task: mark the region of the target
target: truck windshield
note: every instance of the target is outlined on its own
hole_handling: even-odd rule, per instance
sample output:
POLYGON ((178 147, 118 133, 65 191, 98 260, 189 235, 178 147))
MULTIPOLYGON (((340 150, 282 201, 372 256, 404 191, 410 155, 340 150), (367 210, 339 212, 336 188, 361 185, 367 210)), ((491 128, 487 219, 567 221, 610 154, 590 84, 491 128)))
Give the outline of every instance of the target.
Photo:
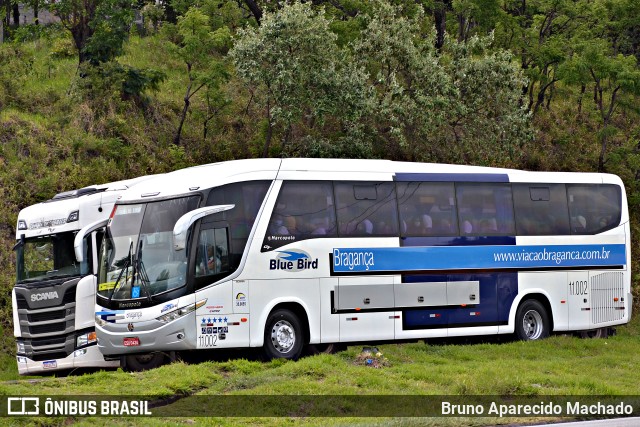
POLYGON ((25 239, 23 243, 16 246, 16 259, 17 283, 33 282, 64 277, 79 276, 88 274, 88 262, 77 263, 74 253, 74 239, 77 232, 67 232, 25 239))
POLYGON ((100 255, 98 274, 98 296, 112 300, 128 300, 142 298, 150 298, 158 294, 176 289, 186 284, 187 259, 186 250, 177 251, 173 249, 173 228, 177 220, 184 214, 198 207, 199 197, 193 196, 144 204, 126 205, 117 205, 112 218, 107 228, 100 255))

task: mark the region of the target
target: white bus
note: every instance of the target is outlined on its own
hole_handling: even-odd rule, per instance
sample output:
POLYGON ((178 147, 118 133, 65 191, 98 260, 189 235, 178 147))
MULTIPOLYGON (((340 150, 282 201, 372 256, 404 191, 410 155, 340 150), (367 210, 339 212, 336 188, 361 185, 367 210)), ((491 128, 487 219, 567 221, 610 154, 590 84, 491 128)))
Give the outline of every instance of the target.
POLYGON ((590 173, 548 173, 453 165, 407 163, 378 160, 260 159, 225 162, 181 170, 145 182, 125 194, 115 205, 100 252, 97 287, 96 320, 99 347, 106 356, 121 357, 129 370, 155 367, 178 350, 262 347, 267 357, 296 359, 306 344, 325 347, 329 344, 513 333, 523 340, 537 340, 557 331, 599 331, 628 322, 631 316, 629 221, 625 192, 621 180, 614 175, 590 173))
POLYGON ((97 265, 97 252, 103 233, 91 227, 83 228, 98 220, 107 218, 119 196, 127 189, 150 176, 136 179, 86 187, 58 194, 50 200, 24 208, 18 215, 16 238, 16 282, 12 294, 14 333, 17 340, 17 365, 20 374, 31 374, 82 367, 118 367, 119 363, 105 360, 97 348, 94 324, 95 282, 94 270, 97 265), (86 240, 84 261, 77 262, 74 253, 74 238, 82 228, 86 240))

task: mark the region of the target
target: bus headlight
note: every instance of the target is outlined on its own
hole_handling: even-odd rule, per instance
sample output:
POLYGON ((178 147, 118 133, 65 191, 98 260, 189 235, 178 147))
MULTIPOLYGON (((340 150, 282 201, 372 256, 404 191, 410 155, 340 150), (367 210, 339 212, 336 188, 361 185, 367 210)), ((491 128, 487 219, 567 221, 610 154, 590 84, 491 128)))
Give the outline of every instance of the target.
POLYGON ((82 347, 97 342, 97 339, 96 332, 90 332, 85 334, 84 334, 77 337, 76 343, 76 347, 82 347))
POLYGON ((108 322, 102 318, 103 317, 99 314, 95 314, 95 321, 96 325, 100 326, 104 326, 108 324, 110 322, 108 322))
POLYGON ((24 354, 25 352, 25 346, 23 342, 17 342, 17 353, 20 354, 24 354))
POLYGON ((207 299, 205 299, 189 305, 177 309, 163 315, 155 319, 164 323, 169 323, 194 311, 206 304, 207 299))

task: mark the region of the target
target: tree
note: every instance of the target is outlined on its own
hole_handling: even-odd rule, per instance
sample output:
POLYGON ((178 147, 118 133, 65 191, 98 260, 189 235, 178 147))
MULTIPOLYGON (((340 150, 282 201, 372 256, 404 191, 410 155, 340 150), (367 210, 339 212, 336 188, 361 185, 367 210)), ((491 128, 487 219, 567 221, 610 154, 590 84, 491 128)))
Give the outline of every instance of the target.
POLYGON ((94 65, 114 58, 121 52, 123 43, 127 36, 129 27, 133 18, 133 0, 61 0, 48 5, 55 15, 59 17, 62 23, 71 33, 78 54, 79 64, 90 62, 94 65))
POLYGON ((330 21, 320 13, 316 13, 310 4, 294 3, 287 4, 274 13, 266 12, 259 28, 245 28, 239 32, 239 38, 230 52, 230 56, 235 64, 238 75, 250 85, 250 91, 255 94, 255 102, 261 107, 266 129, 262 152, 262 157, 268 157, 275 131, 283 132, 283 146, 292 141, 298 129, 297 142, 314 134, 320 140, 334 137, 322 126, 329 120, 336 125, 335 132, 344 134, 353 130, 352 125, 363 112, 368 98, 365 87, 365 76, 362 70, 354 66, 346 50, 339 48, 336 42, 337 37, 330 29, 330 21))
POLYGON ((224 64, 214 56, 217 48, 221 48, 228 45, 231 36, 228 27, 222 27, 214 32, 210 31, 209 19, 199 8, 191 7, 183 16, 179 17, 177 27, 179 40, 176 46, 178 54, 186 64, 187 78, 188 82, 183 100, 184 102, 177 129, 173 139, 173 145, 180 145, 182 132, 193 96, 205 87, 209 99, 213 92, 217 92, 220 84, 229 77, 224 64))
POLYGON ((615 55, 610 54, 610 45, 604 40, 586 42, 578 47, 578 51, 562 69, 561 74, 566 82, 580 85, 584 88, 591 84, 593 88, 593 100, 601 120, 599 133, 600 145, 600 151, 598 161, 598 170, 602 172, 605 168, 609 137, 614 134, 616 130, 612 123, 612 118, 616 109, 625 105, 621 102, 623 94, 640 95, 640 70, 635 56, 619 54, 615 55))
POLYGON ((424 15, 418 14, 412 18, 405 17, 402 10, 384 1, 376 1, 374 9, 366 19, 366 27, 354 47, 356 56, 371 75, 370 83, 375 90, 375 100, 367 125, 376 139, 376 149, 380 156, 417 161, 445 161, 489 164, 500 158, 505 162, 514 162, 519 156, 518 148, 530 139, 529 116, 519 105, 521 101, 521 88, 525 81, 509 53, 502 50, 490 51, 491 39, 473 37, 467 42, 460 43, 448 38, 439 52, 433 40, 438 36, 434 31, 424 36, 424 15), (505 159, 504 153, 511 154, 511 159, 505 159))

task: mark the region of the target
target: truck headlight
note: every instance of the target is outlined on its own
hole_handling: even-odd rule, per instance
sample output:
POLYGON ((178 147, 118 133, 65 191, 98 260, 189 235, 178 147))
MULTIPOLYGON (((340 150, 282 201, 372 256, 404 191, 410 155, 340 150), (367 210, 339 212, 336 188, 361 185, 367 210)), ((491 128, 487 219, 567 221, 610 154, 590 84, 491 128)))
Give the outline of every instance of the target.
POLYGON ((206 304, 207 299, 205 299, 189 305, 174 310, 163 315, 155 319, 164 323, 169 323, 194 311, 206 304))
POLYGON ((94 332, 91 332, 78 336, 76 340, 76 348, 81 347, 89 345, 97 342, 97 338, 95 330, 94 332))

